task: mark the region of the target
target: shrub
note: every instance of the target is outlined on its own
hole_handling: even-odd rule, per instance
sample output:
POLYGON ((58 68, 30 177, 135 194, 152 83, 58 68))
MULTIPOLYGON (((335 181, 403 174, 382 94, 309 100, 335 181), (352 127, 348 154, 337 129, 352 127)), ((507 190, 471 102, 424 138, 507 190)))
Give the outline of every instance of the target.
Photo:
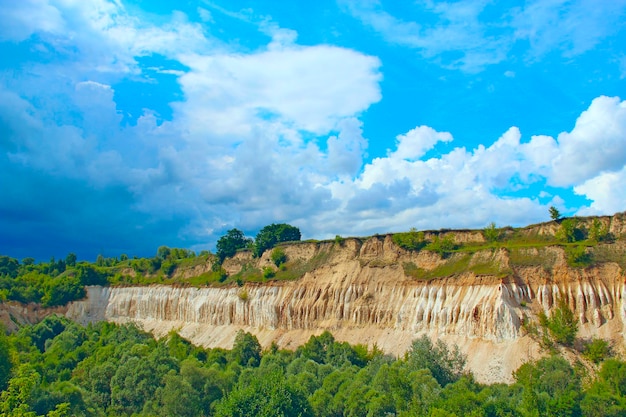
POLYGON ((570 243, 582 240, 584 239, 584 234, 581 229, 578 228, 578 220, 573 218, 563 220, 558 230, 555 235, 556 239, 563 242, 570 243))
POLYGON ((543 312, 539 314, 540 323, 544 329, 547 329, 554 342, 567 346, 572 346, 578 330, 578 323, 572 311, 569 307, 564 299, 560 299, 558 305, 558 306, 548 318, 543 312))
POLYGON ((612 236, 609 232, 607 227, 601 223, 599 219, 595 219, 589 229, 588 238, 596 242, 608 241, 611 240, 612 236))
POLYGON ((263 278, 268 279, 270 279, 274 277, 275 276, 275 272, 271 267, 267 266, 262 268, 264 269, 262 270, 263 274, 263 278))
POLYGON ((483 234, 485 238, 488 242, 495 242, 499 240, 500 238, 500 230, 496 228, 496 223, 492 222, 483 230, 483 234))
POLYGON ((418 251, 423 248, 426 244, 423 232, 419 232, 413 227, 409 232, 403 233, 397 233, 392 236, 392 239, 395 244, 406 250, 414 251, 418 251))
POLYGON ((589 266, 593 262, 592 254, 588 252, 584 246, 576 246, 572 247, 568 247, 566 250, 566 259, 569 266, 576 268, 583 268, 589 266))
POLYGON ((166 276, 170 276, 175 270, 177 266, 176 262, 172 260, 168 259, 161 263, 161 270, 166 276))
POLYGON ((611 354, 611 348, 609 342, 603 339, 595 338, 585 346, 583 353, 588 359, 597 364, 601 362, 611 354))
POLYGON ((279 267, 287 261, 287 256, 282 248, 275 248, 271 253, 270 257, 273 263, 278 267, 279 267))
POLYGON ((458 247, 454 241, 454 234, 449 234, 441 238, 436 235, 432 242, 425 246, 425 249, 435 252, 442 256, 446 256, 447 255, 458 247))

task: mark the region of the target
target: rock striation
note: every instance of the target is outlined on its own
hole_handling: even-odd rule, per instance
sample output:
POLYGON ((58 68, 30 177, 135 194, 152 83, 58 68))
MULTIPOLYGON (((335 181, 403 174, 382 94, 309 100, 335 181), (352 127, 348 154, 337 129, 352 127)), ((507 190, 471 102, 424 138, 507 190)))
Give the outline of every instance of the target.
MULTIPOLYGON (((313 335, 329 329, 338 340, 374 345, 392 354, 402 355, 416 337, 423 335, 457 344, 468 356, 468 365, 480 382, 511 382, 513 372, 524 362, 538 357, 542 354, 538 344, 526 331, 528 323, 536 323, 538 312, 549 312, 561 300, 566 301, 580 322, 579 338, 603 337, 610 340, 618 347, 623 346, 626 311, 623 301, 626 291, 624 272, 619 262, 608 261, 586 269, 572 268, 567 265, 565 251, 559 247, 521 249, 514 254, 503 248, 478 251, 470 255, 457 253, 446 258, 428 251, 410 252, 397 247, 390 236, 376 236, 366 240, 348 239, 341 242, 299 243, 283 247, 291 265, 309 265, 309 269, 300 279, 293 281, 273 281, 218 288, 199 288, 158 285, 146 287, 89 287, 87 299, 69 304, 67 316, 82 323, 106 320, 120 323, 133 322, 160 336, 174 330, 195 343, 210 347, 230 348, 238 330, 242 329, 255 333, 265 347, 275 341, 280 347, 295 348, 313 335), (429 271, 456 264, 466 267, 447 276, 419 280, 406 271, 408 267, 429 271), (525 259, 545 259, 544 265, 538 262, 524 262, 525 259)), ((239 253, 223 265, 231 274, 251 265, 258 268, 271 265, 268 253, 256 260, 246 253, 239 253)), ((481 241, 480 233, 468 232, 465 241, 481 241)), ((615 243, 618 253, 626 253, 622 243, 615 243)))

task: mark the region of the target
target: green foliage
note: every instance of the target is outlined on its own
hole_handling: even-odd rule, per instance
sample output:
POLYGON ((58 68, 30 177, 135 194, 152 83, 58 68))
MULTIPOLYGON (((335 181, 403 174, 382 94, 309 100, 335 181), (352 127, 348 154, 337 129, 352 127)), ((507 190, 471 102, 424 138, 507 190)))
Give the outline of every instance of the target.
POLYGON ((231 354, 232 360, 242 366, 255 367, 260 364, 261 356, 261 347, 257 337, 240 329, 236 336, 231 354))
POLYGON ((48 307, 64 305, 71 301, 83 298, 85 297, 85 289, 79 278, 74 276, 59 276, 51 279, 45 280, 44 287, 44 293, 41 299, 41 303, 44 307, 48 307))
POLYGON ((275 276, 275 272, 273 268, 269 266, 265 266, 262 270, 263 278, 266 279, 270 279, 274 277, 275 276))
POLYGON ((218 259, 220 264, 224 261, 225 258, 234 256, 237 250, 247 248, 252 241, 243 234, 243 232, 235 228, 233 228, 227 232, 227 234, 221 237, 218 241, 216 246, 218 259))
POLYGON ((8 388, 0 394, 0 415, 10 417, 35 417, 36 415, 32 410, 30 405, 35 387, 38 385, 40 376, 33 368, 30 364, 21 364, 17 370, 16 375, 9 380, 8 388))
POLYGON ((524 365, 514 373, 516 384, 483 385, 475 383, 471 375, 463 372, 464 357, 441 342, 433 343, 425 337, 416 340, 404 358, 387 357, 374 348, 370 353, 366 347, 339 342, 328 332, 313 337, 295 352, 280 350, 276 345, 263 353, 255 336, 242 332, 238 333, 232 350, 214 349, 207 350, 194 346, 173 332, 159 341, 131 325, 121 326, 103 322, 85 328, 58 316, 46 322, 44 326, 26 326, 17 334, 6 336, 7 343, 14 353, 15 363, 5 389, 0 395, 0 416, 169 416, 197 417, 205 416, 402 416, 624 416, 626 411, 626 363, 615 359, 605 359, 597 376, 582 387, 583 375, 560 357, 548 357, 524 365), (35 341, 44 345, 42 352, 34 345, 35 341))
POLYGON ((596 380, 591 385, 585 394, 584 398, 581 402, 581 407, 584 416, 595 417, 621 417, 626 415, 626 362, 613 359, 609 359, 604 362, 596 380))
POLYGON ((602 223, 598 218, 593 220, 592 224, 589 228, 588 234, 588 238, 593 241, 598 242, 603 242, 612 240, 613 238, 612 234, 608 231, 608 227, 602 223))
POLYGON ((170 248, 166 246, 161 246, 159 247, 158 247, 156 256, 162 259, 163 260, 167 259, 171 252, 170 248))
POLYGON ((273 249, 271 253, 270 257, 273 263, 278 267, 283 264, 287 261, 287 256, 283 249, 279 247, 278 247, 274 249, 273 249))
POLYGON ((336 235, 334 240, 335 244, 340 245, 338 246, 343 246, 344 243, 346 239, 339 235, 336 235))
POLYGON ((577 268, 583 268, 591 265, 593 261, 592 252, 587 251, 586 246, 570 246, 565 249, 566 259, 569 266, 577 268))
POLYGON ((19 263, 16 259, 6 256, 0 256, 0 276, 7 276, 13 278, 17 277, 19 267, 19 263))
POLYGON ((70 267, 74 267, 76 265, 77 257, 75 253, 69 253, 66 257, 65 262, 66 266, 70 267))
POLYGON ((368 354, 367 349, 357 349, 346 343, 337 342, 329 331, 324 331, 320 336, 311 336, 307 343, 302 346, 296 351, 296 355, 316 362, 320 364, 330 364, 336 366, 340 366, 344 364, 351 364, 359 366, 363 366, 368 360, 368 354))
POLYGON ((484 230, 483 228, 483 234, 487 242, 495 242, 499 240, 500 238, 501 232, 496 226, 495 222, 491 222, 484 230))
POLYGON ((76 276, 80 281, 84 285, 106 285, 108 282, 109 273, 104 269, 90 264, 81 264, 76 266, 76 276))
POLYGON ((573 218, 569 218, 562 221, 558 230, 555 235, 556 239, 562 242, 570 243, 579 241, 584 239, 584 234, 582 230, 578 227, 579 223, 577 219, 573 218))
POLYGON ((260 230, 256 237, 253 252, 255 257, 260 257, 265 251, 274 247, 278 242, 299 241, 301 238, 300 230, 296 227, 286 224, 272 224, 267 226, 266 226, 260 230))
POLYGON ((265 417, 313 417, 310 404, 303 392, 287 384, 285 376, 277 369, 266 372, 255 372, 249 383, 240 383, 216 408, 215 417, 246 417, 250 416, 265 417))
POLYGON ((4 390, 7 386, 13 365, 11 358, 11 354, 8 339, 5 334, 4 326, 0 322, 0 391, 4 390))
POLYGON ((561 217, 561 213, 560 212, 556 207, 552 206, 549 209, 550 218, 553 220, 557 220, 561 217))
POLYGON ((603 361, 611 355, 611 347, 608 341, 599 338, 595 338, 585 345, 583 353, 588 359, 597 364, 603 361))
POLYGON ((544 329, 547 329, 554 342, 567 346, 572 346, 576 337, 578 330, 578 322, 573 312, 569 307, 564 299, 558 301, 558 306, 554 309, 549 317, 542 312, 539 315, 540 323, 544 329))
MULTIPOLYGON (((454 276, 471 270, 469 265, 471 260, 471 255, 467 253, 457 253, 446 258, 446 262, 438 266, 432 270, 428 270, 418 267, 412 262, 407 262, 403 263, 403 268, 405 275, 420 280, 428 281, 433 279, 454 276)), ((488 271, 498 274, 497 268, 491 267, 488 271)), ((484 269, 478 271, 484 273, 484 269)))
POLYGON ((243 289, 238 293, 238 297, 241 301, 246 302, 249 300, 249 295, 247 291, 248 290, 243 289))
POLYGON ((314 256, 310 259, 306 261, 299 260, 291 261, 288 268, 283 264, 276 273, 275 280, 295 280, 300 278, 308 272, 312 271, 328 262, 331 256, 332 250, 326 248, 321 250, 314 256))
POLYGON ((440 385, 444 386, 457 380, 462 376, 466 362, 466 357, 461 353, 456 345, 451 351, 446 344, 440 340, 434 345, 427 336, 422 336, 421 338, 414 340, 406 356, 408 366, 415 370, 424 369, 428 369, 440 385))
POLYGON ((520 266, 524 267, 529 266, 541 266, 546 271, 552 271, 557 259, 556 253, 552 251, 546 250, 544 248, 528 247, 512 247, 509 251, 509 263, 513 266, 520 266))
POLYGON ((431 251, 438 253, 442 257, 448 256, 451 252, 458 248, 458 246, 455 242, 453 234, 449 233, 442 238, 437 234, 430 243, 425 246, 425 249, 431 251))
POLYGON ((424 237, 424 232, 419 232, 413 227, 409 232, 403 233, 397 233, 392 236, 392 239, 395 244, 406 250, 413 251, 418 251, 422 249, 426 244, 424 237))
POLYGON ((580 410, 581 390, 580 377, 565 359, 557 356, 551 356, 537 361, 524 364, 514 374, 518 385, 523 388, 522 399, 520 406, 523 415, 554 416, 581 416, 580 410))
POLYGON ((29 302, 40 303, 45 306, 57 306, 84 297, 84 289, 80 279, 77 275, 76 269, 65 271, 65 263, 61 261, 46 264, 34 265, 20 265, 14 277, 6 275, 0 276, 0 290, 6 299, 27 303, 29 302), (61 274, 59 270, 64 270, 61 274))

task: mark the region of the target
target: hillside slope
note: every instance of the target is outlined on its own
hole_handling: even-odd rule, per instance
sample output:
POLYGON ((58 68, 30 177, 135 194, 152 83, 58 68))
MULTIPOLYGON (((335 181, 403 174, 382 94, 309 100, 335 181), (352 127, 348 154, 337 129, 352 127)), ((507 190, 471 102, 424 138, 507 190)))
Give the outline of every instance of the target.
MULTIPOLYGON (((69 304, 66 315, 82 323, 94 321, 135 322, 161 336, 173 329, 193 342, 209 347, 230 347, 238 330, 243 329, 257 335, 265 347, 275 341, 281 347, 295 348, 313 335, 328 329, 340 340, 377 346, 387 352, 402 355, 413 339, 423 334, 457 344, 468 356, 468 364, 478 380, 484 382, 511 381, 511 372, 523 363, 542 354, 539 342, 526 331, 539 323, 538 313, 552 311, 561 299, 567 304, 579 322, 578 341, 598 337, 611 340, 618 350, 623 348, 626 313, 623 299, 626 292, 624 268, 626 247, 622 239, 591 245, 585 252, 595 261, 584 267, 571 267, 569 247, 541 243, 541 238, 557 233, 560 224, 553 222, 526 228, 515 232, 536 242, 509 246, 503 244, 485 245, 482 231, 447 231, 457 242, 466 244, 466 250, 443 254, 427 251, 407 251, 396 245, 391 235, 331 242, 303 242, 282 246, 288 258, 288 269, 306 271, 300 279, 289 281, 251 282, 219 288, 176 287, 160 285, 145 287, 89 287, 87 299, 69 304)), ((259 260, 244 251, 225 261, 224 268, 231 274, 273 267, 268 250, 259 260)), ((623 214, 599 219, 613 236, 620 237, 626 233, 626 223, 623 214)))

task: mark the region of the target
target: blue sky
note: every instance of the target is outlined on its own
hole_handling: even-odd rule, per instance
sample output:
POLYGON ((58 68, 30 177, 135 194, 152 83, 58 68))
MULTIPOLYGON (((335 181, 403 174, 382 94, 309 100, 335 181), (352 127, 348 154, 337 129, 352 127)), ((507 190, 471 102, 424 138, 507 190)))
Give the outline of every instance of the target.
POLYGON ((213 250, 216 240, 233 226, 252 236, 267 223, 284 222, 300 227, 304 238, 370 235, 410 229, 481 228, 490 223, 518 226, 548 220, 548 207, 554 205, 567 215, 613 214, 626 208, 626 0, 544 0, 503 2, 472 0, 458 2, 334 1, 302 2, 189 0, 180 2, 145 0, 0 0, 0 253, 16 257, 64 257, 70 250, 85 260, 96 256, 153 255, 159 245, 213 250))

